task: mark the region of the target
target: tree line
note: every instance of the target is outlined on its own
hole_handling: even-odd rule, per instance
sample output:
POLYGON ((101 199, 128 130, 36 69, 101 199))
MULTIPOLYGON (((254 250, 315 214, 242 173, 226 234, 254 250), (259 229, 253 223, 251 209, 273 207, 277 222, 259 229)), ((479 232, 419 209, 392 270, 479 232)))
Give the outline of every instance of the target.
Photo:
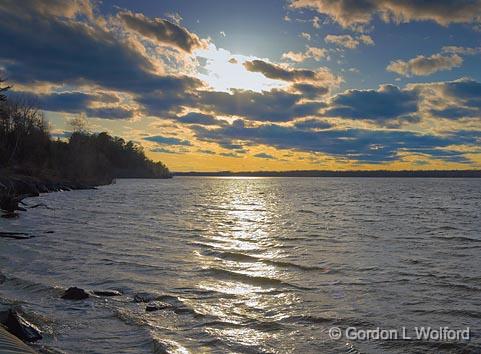
POLYGON ((71 123, 73 131, 67 140, 53 139, 49 130, 49 125, 42 111, 37 108, 34 104, 17 99, 10 99, 7 92, 10 88, 0 78, 0 171, 50 179, 74 181, 92 184, 102 184, 109 183, 115 178, 170 178, 171 174, 166 166, 160 162, 154 162, 146 157, 142 147, 136 143, 112 136, 105 132, 99 133, 91 133, 86 130, 81 119, 74 119, 71 123))

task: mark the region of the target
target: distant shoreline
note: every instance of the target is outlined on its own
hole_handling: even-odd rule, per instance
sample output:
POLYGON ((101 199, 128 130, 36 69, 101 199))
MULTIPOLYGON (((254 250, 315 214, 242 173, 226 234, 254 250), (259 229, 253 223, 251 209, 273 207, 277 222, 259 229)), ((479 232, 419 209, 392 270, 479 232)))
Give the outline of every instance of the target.
POLYGON ((481 170, 427 170, 409 171, 405 170, 399 171, 374 170, 370 171, 359 170, 345 171, 306 170, 305 170, 295 170, 291 171, 251 171, 235 172, 229 171, 207 172, 172 172, 173 176, 200 176, 223 177, 366 177, 373 178, 377 177, 406 178, 481 178, 481 170))

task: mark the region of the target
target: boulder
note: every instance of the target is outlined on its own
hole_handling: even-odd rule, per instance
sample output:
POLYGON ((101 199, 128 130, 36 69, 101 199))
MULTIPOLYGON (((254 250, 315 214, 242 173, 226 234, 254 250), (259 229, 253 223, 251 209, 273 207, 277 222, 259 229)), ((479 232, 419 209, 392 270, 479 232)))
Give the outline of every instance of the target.
POLYGON ((14 309, 10 309, 7 314, 5 322, 5 326, 9 332, 17 337, 22 340, 28 342, 33 342, 42 339, 41 331, 34 325, 29 322, 25 319, 14 309))
POLYGON ((63 299, 70 300, 81 300, 85 299, 89 297, 89 294, 84 290, 80 288, 75 287, 71 287, 65 291, 61 298, 63 299))

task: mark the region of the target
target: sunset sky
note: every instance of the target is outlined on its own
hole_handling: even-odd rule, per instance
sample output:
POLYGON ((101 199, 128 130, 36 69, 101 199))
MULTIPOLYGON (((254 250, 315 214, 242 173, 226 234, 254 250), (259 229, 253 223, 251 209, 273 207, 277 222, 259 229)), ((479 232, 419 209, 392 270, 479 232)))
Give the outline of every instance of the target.
POLYGON ((13 87, 11 95, 36 102, 50 120, 52 137, 67 138, 70 132, 69 119, 80 115, 86 118, 91 132, 106 131, 141 144, 150 158, 163 161, 173 171, 330 169, 458 169, 481 168, 481 0, 360 0, 223 0, 67 1, 1 0, 0 5, 0 73, 13 87))

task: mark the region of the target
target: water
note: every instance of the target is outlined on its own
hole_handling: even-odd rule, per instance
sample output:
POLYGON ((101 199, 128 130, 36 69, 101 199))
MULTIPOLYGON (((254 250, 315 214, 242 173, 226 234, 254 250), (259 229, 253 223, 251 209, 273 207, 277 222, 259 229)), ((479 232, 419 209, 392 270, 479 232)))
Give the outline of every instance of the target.
POLYGON ((30 203, 44 202, 56 210, 32 209, 16 220, 0 220, 1 231, 24 231, 37 237, 26 240, 0 239, 0 269, 7 279, 0 287, 0 302, 21 304, 25 312, 44 330, 45 337, 38 347, 69 353, 112 353, 193 352, 354 353, 479 352, 481 311, 481 234, 481 187, 478 179, 234 178, 185 178, 169 180, 119 180, 117 184, 90 191, 54 193, 31 199, 30 203), (332 326, 364 329, 405 327, 412 332, 416 326, 448 326, 454 329, 471 328, 471 340, 446 342, 419 340, 367 341, 345 339, 331 340, 327 332, 332 326), (124 295, 117 298, 93 298, 75 303, 60 299, 63 290, 72 285, 91 290, 120 289, 124 295), (146 313, 145 304, 133 302, 133 295, 139 292, 155 294, 170 307, 159 311, 146 313))

